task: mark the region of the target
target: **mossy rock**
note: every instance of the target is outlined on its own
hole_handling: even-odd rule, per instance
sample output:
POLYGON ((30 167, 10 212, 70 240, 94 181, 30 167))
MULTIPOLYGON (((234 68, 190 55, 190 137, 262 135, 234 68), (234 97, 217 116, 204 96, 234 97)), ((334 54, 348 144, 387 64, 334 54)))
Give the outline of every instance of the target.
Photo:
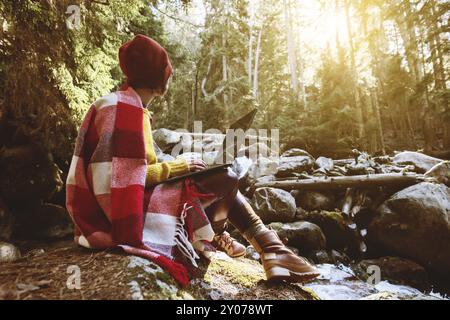
POLYGON ((340 212, 332 211, 313 211, 309 212, 302 212, 300 216, 298 216, 299 219, 313 223, 319 226, 327 239, 327 247, 330 249, 342 250, 346 252, 350 255, 358 255, 360 242, 358 234, 356 230, 350 228, 340 212))

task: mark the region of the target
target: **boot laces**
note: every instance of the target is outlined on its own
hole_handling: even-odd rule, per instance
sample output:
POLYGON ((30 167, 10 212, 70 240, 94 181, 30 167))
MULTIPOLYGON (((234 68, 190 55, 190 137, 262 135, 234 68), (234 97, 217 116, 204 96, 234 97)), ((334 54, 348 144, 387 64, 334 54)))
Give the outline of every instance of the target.
POLYGON ((235 239, 231 237, 229 233, 228 232, 224 232, 221 234, 216 236, 216 239, 217 243, 227 249, 231 249, 234 241, 235 241, 235 239))

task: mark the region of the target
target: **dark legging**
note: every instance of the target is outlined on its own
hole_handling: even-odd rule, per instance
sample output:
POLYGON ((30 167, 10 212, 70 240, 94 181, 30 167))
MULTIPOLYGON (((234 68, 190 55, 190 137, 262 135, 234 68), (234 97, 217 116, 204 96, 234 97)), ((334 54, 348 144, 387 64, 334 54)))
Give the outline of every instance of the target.
POLYGON ((216 234, 219 234, 225 230, 227 220, 231 223, 243 234, 252 227, 262 225, 262 221, 256 214, 245 198, 238 189, 238 176, 230 169, 219 171, 206 175, 198 175, 194 180, 200 192, 205 193, 213 193, 216 197, 210 201, 204 200, 202 203, 209 218, 216 234))

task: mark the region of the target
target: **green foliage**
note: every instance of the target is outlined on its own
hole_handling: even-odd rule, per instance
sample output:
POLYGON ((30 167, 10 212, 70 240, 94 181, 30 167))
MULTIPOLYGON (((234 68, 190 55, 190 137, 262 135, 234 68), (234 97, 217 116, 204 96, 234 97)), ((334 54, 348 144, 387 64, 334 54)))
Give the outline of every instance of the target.
MULTIPOLYGON (((36 142, 46 146, 62 166, 67 165, 73 150, 73 143, 82 117, 92 102, 116 88, 124 81, 118 66, 117 52, 120 45, 137 33, 147 34, 166 45, 161 22, 155 19, 146 0, 121 1, 113 0, 106 2, 78 1, 81 11, 81 28, 69 29, 66 23, 66 11, 69 1, 44 1, 20 0, 1 2, 0 7, 0 16, 8 26, 3 32, 4 39, 0 43, 1 60, 0 81, 4 100, 2 114, 7 121, 14 123, 20 132, 36 142)), ((175 50, 173 46, 167 45, 170 50, 175 50)), ((177 63, 177 55, 173 55, 177 63)))
MULTIPOLYGON (((395 1, 363 0, 344 2, 349 6, 354 37, 354 53, 343 39, 332 41, 318 59, 311 60, 308 44, 295 41, 295 49, 307 55, 296 55, 297 68, 304 64, 315 70, 313 82, 306 86, 306 96, 304 101, 292 90, 290 69, 288 65, 287 26, 281 1, 261 0, 253 17, 250 13, 250 0, 223 1, 219 0, 205 0, 205 27, 187 23, 177 17, 189 9, 190 0, 116 0, 100 1, 82 0, 77 2, 81 10, 81 25, 79 29, 69 29, 66 23, 68 1, 18 0, 0 2, 0 108, 0 120, 8 122, 15 129, 9 137, 1 137, 0 146, 20 143, 18 137, 24 137, 46 147, 62 167, 66 166, 71 155, 78 125, 90 104, 101 96, 118 88, 124 79, 118 64, 117 53, 119 46, 139 32, 159 41, 169 52, 175 73, 169 94, 153 103, 156 127, 192 129, 193 120, 202 120, 204 130, 211 128, 225 129, 234 120, 254 107, 260 109, 254 125, 260 128, 279 129, 282 148, 302 147, 314 154, 341 155, 355 147, 377 152, 383 139, 397 139, 396 148, 417 147, 425 137, 439 137, 445 146, 444 126, 450 122, 448 63, 449 41, 444 35, 448 30, 445 20, 448 4, 444 1, 395 1), (261 32, 256 95, 253 85, 258 36, 261 32), (180 40, 177 30, 192 27, 192 38, 180 40), (253 58, 251 81, 248 74, 249 50, 253 58), (168 19, 178 25, 176 30, 166 30, 168 19), (363 137, 357 113, 362 110, 363 137), (425 115, 433 128, 424 126, 425 115), (386 22, 391 25, 391 32, 387 31, 386 22), (194 38, 200 43, 189 43, 194 38)), ((319 1, 321 10, 334 8, 339 2, 319 1)), ((306 25, 304 21, 295 21, 296 26, 306 25)), ((438 139, 427 141, 440 146, 438 139)))

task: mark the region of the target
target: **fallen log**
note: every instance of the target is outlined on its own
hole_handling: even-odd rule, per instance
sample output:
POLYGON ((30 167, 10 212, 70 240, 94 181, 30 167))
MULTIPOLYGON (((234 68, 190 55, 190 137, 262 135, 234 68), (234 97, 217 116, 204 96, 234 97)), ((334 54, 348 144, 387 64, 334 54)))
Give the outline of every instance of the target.
POLYGON ((410 173, 405 174, 399 173, 391 173, 387 174, 378 174, 349 176, 327 177, 320 177, 308 179, 295 179, 280 181, 263 182, 255 184, 254 188, 270 187, 288 190, 325 190, 336 189, 359 188, 363 188, 385 186, 395 186, 396 187, 413 185, 414 184, 425 181, 429 181, 429 178, 426 178, 422 175, 410 173))

